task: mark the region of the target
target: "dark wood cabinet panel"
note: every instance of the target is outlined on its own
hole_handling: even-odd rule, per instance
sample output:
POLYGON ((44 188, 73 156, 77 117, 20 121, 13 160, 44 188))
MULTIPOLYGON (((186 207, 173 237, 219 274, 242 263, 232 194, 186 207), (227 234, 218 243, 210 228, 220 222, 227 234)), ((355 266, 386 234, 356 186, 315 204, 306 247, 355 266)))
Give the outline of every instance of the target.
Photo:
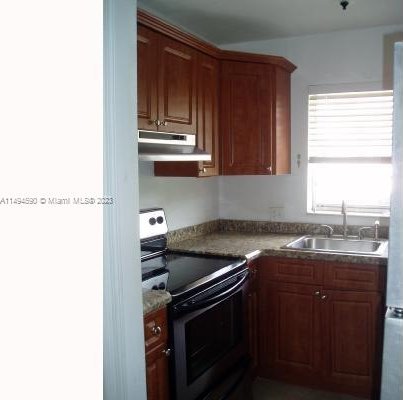
POLYGON ((212 157, 211 161, 199 162, 156 162, 154 172, 156 176, 178 176, 201 177, 215 176, 219 174, 219 141, 218 116, 219 62, 212 57, 207 56, 200 53, 197 58, 197 133, 196 142, 198 147, 210 153, 212 157))
POLYGON ((266 257, 261 259, 262 269, 266 264, 267 266, 265 273, 270 280, 292 283, 319 284, 323 283, 323 262, 305 260, 281 258, 275 257, 266 257))
POLYGON ((219 171, 219 140, 218 117, 219 107, 218 103, 219 77, 219 63, 215 58, 200 54, 198 64, 198 118, 197 141, 198 147, 208 152, 212 157, 211 161, 200 162, 199 176, 211 176, 218 175, 219 171))
POLYGON ((159 127, 159 131, 193 134, 196 134, 197 121, 196 108, 196 52, 192 48, 162 35, 160 35, 159 43, 158 76, 158 115, 163 124, 159 127))
POLYGON ((384 291, 385 283, 385 270, 376 265, 361 265, 346 263, 331 263, 326 265, 325 274, 325 281, 324 283, 326 288, 330 288, 355 290, 378 291, 384 291))
POLYGON ((178 176, 203 177, 219 175, 273 175, 290 173, 290 75, 297 67, 283 57, 221 50, 186 33, 139 9, 138 16, 138 129, 185 134, 197 134, 197 145, 212 155, 211 162, 195 162, 155 163, 155 176, 178 176))
POLYGON ((168 339, 166 309, 162 309, 155 312, 152 312, 146 315, 144 319, 145 348, 147 352, 162 343, 166 343, 168 339))
POLYGON ((298 383, 302 382, 314 384, 320 374, 321 362, 321 342, 320 299, 316 294, 320 288, 316 286, 268 282, 260 278, 259 283, 259 317, 260 325, 259 329, 260 347, 260 375, 288 380, 298 383))
POLYGON ((139 129, 190 134, 196 134, 197 120, 196 56, 197 52, 190 47, 153 31, 139 24, 138 29, 138 123, 139 129))
POLYGON ((262 376, 279 379, 293 383, 369 398, 376 399, 379 389, 379 374, 381 362, 382 320, 384 282, 384 266, 319 261, 290 259, 277 257, 263 257, 258 264, 259 371, 262 376))
POLYGON ((380 366, 378 357, 379 323, 381 316, 381 297, 378 293, 326 290, 322 293, 326 298, 323 305, 324 321, 324 338, 327 344, 328 351, 324 354, 325 358, 324 379, 327 384, 331 385, 334 390, 350 393, 370 398, 376 391, 375 385, 376 381, 376 371, 380 366))
POLYGON ((147 400, 169 400, 168 372, 168 359, 165 354, 166 344, 163 343, 146 354, 146 369, 147 391, 147 400))
POLYGON ((167 333, 167 320, 166 309, 165 308, 153 312, 145 316, 144 322, 146 366, 147 400, 169 400, 168 366, 167 347, 168 334, 167 333))
POLYGON ((271 144, 271 135, 273 107, 272 96, 272 67, 268 65, 252 63, 230 62, 224 61, 222 65, 221 94, 221 121, 220 125, 222 132, 221 150, 222 162, 222 171, 223 175, 271 174, 272 169, 271 144))
POLYGON ((158 118, 157 78, 156 61, 158 53, 158 34, 139 25, 137 39, 137 47, 138 57, 137 55, 138 81, 137 85, 138 93, 138 128, 148 130, 157 130, 156 122, 158 118))
POLYGON ((277 66, 274 71, 275 81, 274 89, 275 119, 273 126, 272 139, 273 137, 273 158, 272 162, 273 166, 273 174, 276 175, 287 174, 291 173, 291 103, 290 99, 291 93, 290 82, 291 78, 291 74, 287 71, 277 66))

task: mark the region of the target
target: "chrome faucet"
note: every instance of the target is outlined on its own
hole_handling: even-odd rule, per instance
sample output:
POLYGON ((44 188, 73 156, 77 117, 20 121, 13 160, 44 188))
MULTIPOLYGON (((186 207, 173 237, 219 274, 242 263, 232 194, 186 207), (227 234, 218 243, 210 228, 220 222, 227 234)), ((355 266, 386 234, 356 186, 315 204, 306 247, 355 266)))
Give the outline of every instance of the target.
POLYGON ((379 239, 379 227, 380 223, 379 220, 376 220, 374 223, 374 239, 377 240, 379 239))
POLYGON ((358 239, 361 240, 365 237, 364 236, 365 231, 372 231, 373 229, 372 227, 368 227, 367 226, 359 228, 358 233, 358 239))
POLYGON ((359 228, 359 232, 358 236, 361 241, 364 237, 364 232, 367 231, 373 231, 373 234, 374 240, 378 240, 379 238, 379 226, 380 224, 378 220, 376 220, 373 227, 363 227, 359 228))
POLYGON ((327 230, 326 236, 330 238, 333 234, 333 230, 334 231, 332 227, 328 225, 324 224, 323 224, 319 226, 318 231, 322 229, 322 228, 327 230))
POLYGON ((343 199, 341 209, 341 213, 343 216, 343 238, 347 238, 347 211, 345 202, 343 199))

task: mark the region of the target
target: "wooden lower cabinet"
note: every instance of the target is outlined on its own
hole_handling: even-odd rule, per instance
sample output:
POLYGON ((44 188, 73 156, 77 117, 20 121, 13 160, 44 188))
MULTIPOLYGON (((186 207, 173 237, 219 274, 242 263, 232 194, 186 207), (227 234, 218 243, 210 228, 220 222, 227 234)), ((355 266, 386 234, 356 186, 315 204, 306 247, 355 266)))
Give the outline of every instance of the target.
POLYGON ((146 369, 147 391, 147 400, 167 400, 169 397, 168 374, 168 362, 167 358, 163 352, 166 348, 166 344, 162 344, 151 351, 146 355, 146 369))
MULTIPOLYGON (((379 384, 381 328, 383 296, 383 267, 356 265, 337 263, 315 263, 315 268, 323 268, 322 272, 317 272, 315 280, 316 284, 295 283, 299 272, 297 260, 290 261, 291 268, 286 269, 287 259, 265 257, 259 263, 258 270, 259 370, 259 375, 292 383, 374 399, 378 396, 379 384), (374 280, 372 287, 379 288, 379 291, 355 290, 348 290, 348 282, 343 280, 343 289, 338 289, 339 283, 325 278, 333 275, 351 277, 352 282, 369 279, 374 280), (288 280, 285 272, 289 272, 291 282, 278 281, 279 266, 281 266, 283 279, 288 280), (338 273, 334 274, 331 268, 337 268, 338 273), (375 274, 376 269, 380 270, 375 274)), ((307 260, 301 262, 301 281, 307 280, 307 260)))
POLYGON ((320 303, 314 293, 319 291, 318 287, 294 284, 265 282, 259 293, 260 341, 261 358, 260 363, 260 375, 288 380, 292 379, 296 383, 315 383, 317 377, 321 372, 321 355, 322 345, 321 336, 320 303))
POLYGON ((145 338, 146 364, 147 398, 149 400, 169 400, 168 367, 168 359, 169 351, 167 347, 167 326, 166 309, 160 309, 145 316, 144 320, 145 338))
POLYGON ((380 335, 381 294, 372 292, 357 292, 337 290, 325 290, 322 296, 326 296, 323 306, 323 337, 327 351, 323 353, 324 358, 323 381, 333 389, 370 398, 376 396, 377 376, 377 368, 381 367, 378 359, 380 335))

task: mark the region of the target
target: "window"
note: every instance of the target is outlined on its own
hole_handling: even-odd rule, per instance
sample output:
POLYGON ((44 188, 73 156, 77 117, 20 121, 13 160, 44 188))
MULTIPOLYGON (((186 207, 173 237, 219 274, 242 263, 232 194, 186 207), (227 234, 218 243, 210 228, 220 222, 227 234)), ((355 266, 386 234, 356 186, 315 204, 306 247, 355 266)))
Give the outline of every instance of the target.
POLYGON ((392 148, 393 91, 367 91, 365 92, 352 92, 317 94, 309 94, 308 129, 308 212, 340 212, 342 199, 347 203, 348 211, 359 214, 388 216, 392 178, 391 156, 392 148))

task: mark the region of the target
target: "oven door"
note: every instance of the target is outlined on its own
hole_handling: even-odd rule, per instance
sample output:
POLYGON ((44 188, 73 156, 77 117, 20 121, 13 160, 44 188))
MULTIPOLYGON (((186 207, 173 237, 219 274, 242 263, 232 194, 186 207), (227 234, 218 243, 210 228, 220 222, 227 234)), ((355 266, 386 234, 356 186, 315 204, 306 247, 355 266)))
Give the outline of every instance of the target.
POLYGON ((227 373, 246 353, 246 328, 245 323, 248 270, 243 270, 238 274, 173 307, 172 311, 172 322, 173 354, 171 368, 176 400, 194 400, 209 390, 220 380, 225 379, 227 373))

